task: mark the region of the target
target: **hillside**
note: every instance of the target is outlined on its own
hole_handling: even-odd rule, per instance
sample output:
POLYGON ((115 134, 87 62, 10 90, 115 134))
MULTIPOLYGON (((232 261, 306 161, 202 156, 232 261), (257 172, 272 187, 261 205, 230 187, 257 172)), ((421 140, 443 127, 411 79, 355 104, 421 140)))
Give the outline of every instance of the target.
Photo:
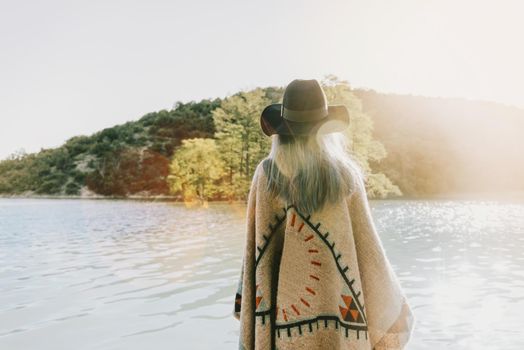
POLYGON ((492 193, 524 191, 524 139, 522 135, 524 128, 524 110, 496 103, 453 98, 434 98, 418 96, 379 93, 371 90, 356 90, 355 94, 362 100, 364 110, 374 120, 374 136, 383 143, 388 152, 387 157, 373 166, 376 171, 383 171, 408 196, 467 193, 492 193))
MULTIPOLYGON (((258 129, 258 111, 268 103, 279 101, 283 89, 271 87, 237 94, 223 100, 219 99, 185 103, 178 102, 173 109, 149 113, 137 120, 102 130, 92 135, 73 137, 60 147, 31 154, 16 154, 0 162, 0 194, 8 195, 33 194, 60 195, 77 195, 87 193, 114 196, 142 195, 147 196, 177 194, 183 196, 192 191, 200 197, 219 198, 241 197, 246 191, 253 165, 269 151, 268 138, 261 137, 258 129), (192 174, 181 171, 180 163, 191 169, 191 158, 183 164, 183 157, 193 157, 196 153, 223 159, 214 165, 217 175, 212 178, 198 178, 206 185, 190 183, 192 174), (184 144, 184 139, 207 139, 213 142, 196 142, 184 144), (173 165, 177 149, 180 159, 173 165), (173 173, 177 165, 179 174, 173 173)), ((339 81, 337 86, 326 88, 331 98, 348 105, 355 119, 349 137, 360 143, 358 158, 371 174, 370 194, 374 197, 396 197, 400 195, 418 197, 471 193, 524 191, 524 139, 520 134, 524 129, 524 110, 489 102, 378 93, 372 90, 353 90, 339 81)))
POLYGON ((0 193, 9 194, 20 194, 28 191, 37 194, 57 194, 78 195, 81 189, 87 186, 90 191, 104 195, 123 195, 141 192, 151 195, 168 194, 168 187, 165 178, 168 173, 169 160, 175 148, 180 145, 183 139, 195 137, 210 137, 215 133, 211 112, 220 105, 220 99, 186 103, 179 103, 170 111, 164 110, 147 114, 138 120, 108 128, 89 136, 79 136, 73 137, 60 147, 52 149, 45 149, 35 154, 21 155, 14 155, 8 159, 0 162, 0 193))

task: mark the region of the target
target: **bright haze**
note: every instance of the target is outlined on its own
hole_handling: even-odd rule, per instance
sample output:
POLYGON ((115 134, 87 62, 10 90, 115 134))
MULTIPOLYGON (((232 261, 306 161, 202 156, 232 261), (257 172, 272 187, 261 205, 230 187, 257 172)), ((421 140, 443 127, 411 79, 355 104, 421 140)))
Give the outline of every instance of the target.
POLYGON ((524 107, 524 52, 521 35, 524 31, 523 6, 520 1, 351 1, 347 0, 305 1, 197 1, 48 1, 2 2, 0 15, 0 159, 22 148, 30 152, 59 145, 72 136, 91 133, 113 125, 136 119, 148 112, 172 107, 175 102, 227 96, 240 90, 258 86, 285 85, 294 78, 321 78, 326 74, 334 74, 349 81, 353 87, 373 88, 377 91, 488 100, 524 107))

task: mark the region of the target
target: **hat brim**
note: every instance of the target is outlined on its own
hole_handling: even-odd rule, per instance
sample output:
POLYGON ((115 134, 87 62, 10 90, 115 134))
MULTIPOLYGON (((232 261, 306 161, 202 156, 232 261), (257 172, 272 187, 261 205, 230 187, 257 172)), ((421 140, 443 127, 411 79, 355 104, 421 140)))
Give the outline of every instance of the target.
POLYGON ((260 118, 260 125, 265 135, 270 136, 274 134, 291 135, 323 134, 343 131, 350 125, 350 115, 346 105, 328 105, 328 115, 324 118, 318 121, 312 122, 298 122, 287 120, 281 116, 281 111, 282 103, 268 105, 263 111, 260 118))

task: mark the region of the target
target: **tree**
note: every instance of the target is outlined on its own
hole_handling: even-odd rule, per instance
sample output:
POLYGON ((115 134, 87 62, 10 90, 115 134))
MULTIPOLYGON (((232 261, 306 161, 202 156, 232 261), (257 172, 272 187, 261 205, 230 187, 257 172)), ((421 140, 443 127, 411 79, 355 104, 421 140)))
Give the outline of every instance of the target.
POLYGON ((264 135, 260 127, 260 113, 272 101, 267 97, 265 89, 260 88, 249 91, 242 91, 223 100, 219 108, 213 110, 213 117, 216 130, 215 135, 221 159, 225 162, 227 174, 227 184, 224 189, 227 196, 242 197, 247 193, 252 174, 260 160, 266 156, 270 148, 271 139, 264 135))
POLYGON ((168 180, 172 194, 181 194, 185 200, 191 201, 196 198, 200 200, 206 200, 216 196, 220 191, 218 181, 224 176, 224 164, 220 157, 217 145, 213 139, 205 138, 195 138, 182 140, 182 145, 175 152, 170 167, 170 173, 168 180))
POLYGON ((169 190, 167 185, 166 178, 168 174, 169 164, 169 160, 161 154, 142 148, 134 148, 122 147, 102 157, 95 167, 95 170, 88 174, 86 178, 86 183, 89 189, 99 194, 125 196, 138 193, 152 195, 156 195, 167 194, 169 190))
POLYGON ((350 141, 351 148, 351 152, 365 173, 369 175, 367 183, 368 192, 371 197, 376 196, 385 197, 389 194, 401 195, 400 189, 390 181, 388 177, 382 173, 373 173, 369 162, 379 162, 387 156, 386 150, 383 144, 379 141, 373 138, 373 121, 367 114, 363 112, 361 100, 353 93, 348 82, 340 79, 333 75, 326 75, 321 81, 324 90, 329 104, 343 104, 348 108, 350 115, 350 126, 343 132, 350 141))
POLYGON ((20 160, 27 156, 27 153, 24 148, 19 148, 6 157, 6 160, 20 160))

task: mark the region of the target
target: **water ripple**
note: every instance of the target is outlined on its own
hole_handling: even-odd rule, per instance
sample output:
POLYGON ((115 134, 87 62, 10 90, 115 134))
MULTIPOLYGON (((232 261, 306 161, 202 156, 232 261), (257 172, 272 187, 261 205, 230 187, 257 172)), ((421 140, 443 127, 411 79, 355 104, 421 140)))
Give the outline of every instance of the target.
MULTIPOLYGON (((240 272, 245 224, 245 205, 212 204, 205 208, 187 208, 182 204, 104 200, 90 201, 60 200, 0 200, 0 349, 57 349, 72 341, 82 344, 84 349, 143 349, 155 343, 155 349, 171 349, 174 345, 189 348, 231 348, 238 340, 238 322, 232 316, 234 294, 240 272)), ((524 310, 524 203, 462 200, 450 201, 381 201, 372 201, 373 217, 389 258, 412 305, 418 321, 410 349, 522 349, 524 345, 521 329, 524 310)))

